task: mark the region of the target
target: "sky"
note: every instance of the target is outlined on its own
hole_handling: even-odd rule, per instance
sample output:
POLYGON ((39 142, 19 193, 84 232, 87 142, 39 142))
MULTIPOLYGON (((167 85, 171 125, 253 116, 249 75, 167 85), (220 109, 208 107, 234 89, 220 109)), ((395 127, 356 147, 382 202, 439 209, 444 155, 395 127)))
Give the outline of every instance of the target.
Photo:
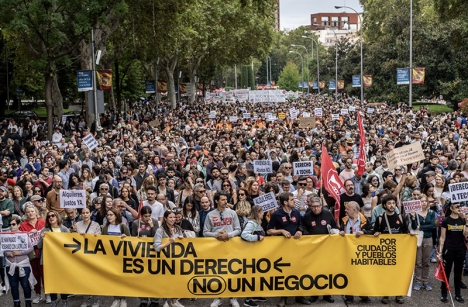
POLYGON ((329 12, 343 12, 343 9, 338 10, 333 7, 336 6, 348 6, 353 8, 359 12, 361 12, 362 8, 359 3, 359 0, 280 0, 280 26, 281 30, 287 29, 291 30, 303 25, 310 25, 310 15, 314 13, 329 12))

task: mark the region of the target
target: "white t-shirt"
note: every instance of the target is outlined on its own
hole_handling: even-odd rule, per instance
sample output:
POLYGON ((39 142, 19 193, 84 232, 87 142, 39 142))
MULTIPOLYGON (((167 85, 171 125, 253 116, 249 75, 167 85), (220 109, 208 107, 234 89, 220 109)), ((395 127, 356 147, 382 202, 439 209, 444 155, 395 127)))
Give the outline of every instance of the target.
POLYGON ((159 221, 162 217, 163 219, 165 209, 163 204, 157 201, 152 205, 149 204, 148 201, 144 201, 142 205, 151 207, 152 211, 151 218, 152 218, 159 221))
POLYGON ((120 225, 116 225, 110 224, 108 227, 108 235, 117 236, 121 236, 121 230, 120 225))

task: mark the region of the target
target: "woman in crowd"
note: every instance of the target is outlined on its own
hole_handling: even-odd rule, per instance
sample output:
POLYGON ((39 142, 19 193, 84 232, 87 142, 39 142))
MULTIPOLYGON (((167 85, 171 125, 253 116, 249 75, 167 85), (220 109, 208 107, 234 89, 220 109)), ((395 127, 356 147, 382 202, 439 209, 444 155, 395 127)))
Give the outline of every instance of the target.
POLYGON ((404 201, 408 201, 412 199, 412 194, 415 187, 417 186, 418 182, 416 177, 412 175, 408 175, 406 179, 405 180, 405 187, 403 188, 401 200, 404 201))
POLYGON ((367 178, 367 182, 370 186, 370 191, 371 193, 375 192, 376 193, 380 192, 380 181, 378 175, 370 175, 368 179, 367 178))
POLYGON ((131 235, 138 237, 154 237, 156 231, 159 227, 159 224, 157 220, 151 218, 152 210, 150 206, 143 206, 140 213, 140 218, 132 223, 131 235))
POLYGON ((108 210, 110 210, 111 209, 113 205, 113 201, 112 197, 108 196, 103 196, 102 199, 100 208, 97 214, 96 215, 95 221, 101 226, 105 224, 105 220, 107 215, 108 210))
POLYGON ((34 195, 34 191, 33 190, 34 186, 31 180, 27 180, 29 181, 25 181, 24 185, 23 194, 25 197, 25 198, 29 199, 30 197, 34 195))
POLYGON ((182 208, 182 218, 188 220, 192 225, 196 234, 198 234, 200 230, 200 218, 195 206, 195 201, 193 197, 194 196, 190 196, 186 198, 182 208))
MULTIPOLYGON (((42 239, 39 241, 38 245, 39 249, 43 250, 43 240, 45 236, 46 236, 48 232, 63 232, 68 233, 69 229, 62 224, 62 220, 59 214, 55 211, 48 211, 47 218, 45 222, 45 227, 41 231, 41 235, 42 239)), ((59 294, 62 302, 62 307, 68 307, 68 294, 59 294)), ((51 307, 57 307, 57 294, 50 294, 51 302, 51 307)), ((42 264, 44 255, 42 251, 41 256, 41 262, 42 264)))
POLYGON ((263 194, 260 190, 259 185, 257 181, 252 179, 248 181, 247 190, 249 195, 252 200, 254 199, 262 194, 263 194))
POLYGON ((411 212, 411 225, 413 230, 418 230, 423 231, 424 235, 421 246, 417 247, 416 263, 414 277, 414 281, 413 290, 420 290, 422 286, 429 291, 433 289, 429 284, 429 276, 430 256, 432 248, 432 232, 435 227, 435 223, 437 216, 435 212, 429 209, 426 195, 422 195, 420 199, 422 207, 422 211, 417 213, 411 212))
MULTIPOLYGON (((115 208, 110 208, 106 213, 106 217, 107 221, 102 230, 102 234, 105 235, 117 236, 122 239, 130 235, 130 231, 126 225, 122 223, 122 218, 119 210, 115 208)), ((127 302, 125 297, 115 296, 111 307, 127 307, 127 302)))
POLYGON ((238 188, 237 193, 236 191, 233 195, 234 209, 237 207, 237 203, 241 201, 247 201, 251 203, 251 201, 250 196, 246 188, 238 188))
MULTIPOLYGON (((441 229, 441 233, 439 241, 439 260, 443 260, 443 263, 447 279, 449 281, 453 266, 455 293, 455 300, 461 303, 464 302, 461 292, 463 266, 466 251, 465 238, 468 234, 468 226, 466 220, 460 216, 460 204, 456 203, 452 203, 446 213, 446 217, 442 222, 441 229)), ((447 295, 447 288, 444 282, 441 283, 441 301, 445 303, 448 302, 447 295)))
MULTIPOLYGON (((231 183, 228 178, 224 178, 223 180, 222 178, 221 187, 222 191, 226 192, 227 196, 228 196, 227 200, 227 204, 230 209, 232 209, 234 206, 233 196, 232 195, 234 194, 231 183)), ((213 196, 213 198, 215 193, 216 195, 216 191, 214 191, 213 196)))
POLYGON ((84 188, 84 186, 79 177, 76 173, 71 173, 69 177, 69 184, 68 189, 72 189, 83 190, 84 188))
POLYGON ((429 206, 430 209, 436 212, 439 212, 439 208, 437 203, 437 199, 434 196, 434 185, 431 183, 427 183, 424 187, 422 193, 427 196, 427 198, 429 206))
POLYGON ((180 186, 175 182, 179 180, 177 179, 176 181, 176 177, 172 177, 174 178, 169 178, 167 181, 167 187, 168 187, 173 190, 174 194, 174 200, 176 200, 179 198, 180 190, 180 186))
POLYGON ((247 218, 249 215, 251 211, 251 207, 252 208, 250 203, 246 201, 239 201, 236 206, 235 212, 236 212, 238 217, 241 228, 242 229, 247 222, 247 218))
POLYGON ((364 204, 364 207, 362 208, 364 216, 371 218, 372 216, 372 211, 377 204, 378 198, 377 200, 377 196, 375 192, 370 192, 370 187, 367 183, 362 186, 362 192, 361 196, 364 204))
MULTIPOLYGON (((45 220, 40 218, 38 209, 31 203, 27 202, 25 208, 25 213, 26 219, 20 226, 20 231, 29 233, 30 234, 36 234, 38 239, 40 238, 40 231, 44 228, 45 224, 45 220)), ((37 282, 34 288, 36 294, 33 300, 33 304, 38 304, 42 299, 41 292, 41 285, 43 285, 44 276, 43 275, 43 267, 41 263, 40 256, 40 251, 37 245, 34 245, 33 248, 34 253, 34 257, 30 261, 32 272, 37 282)), ((48 300, 50 304, 50 296, 48 296, 48 300)))
POLYGON ((24 215, 23 209, 22 209, 27 200, 27 197, 23 197, 23 190, 18 186, 13 186, 12 200, 14 204, 14 214, 15 214, 21 217, 24 215))
POLYGON ((194 186, 192 177, 188 176, 187 177, 184 182, 183 188, 179 193, 179 197, 177 197, 176 207, 180 207, 184 204, 187 197, 193 196, 193 190, 194 186))
MULTIPOLYGON (((157 252, 159 252, 175 242, 176 239, 183 239, 183 231, 180 226, 176 225, 176 217, 174 212, 170 211, 165 211, 161 227, 158 228, 154 237, 154 247, 157 252), (162 243, 162 238, 169 238, 168 242, 162 243)), ((172 307, 185 307, 177 301, 177 299, 171 299, 171 303, 172 307)), ((168 305, 166 301, 164 306, 168 305)))
POLYGON ((161 159, 159 156, 154 156, 151 160, 150 166, 151 166, 153 170, 153 174, 156 174, 157 170, 163 167, 161 159))
MULTIPOLYGON (((82 235, 86 235, 90 234, 96 236, 101 234, 101 228, 99 224, 91 220, 91 212, 88 206, 82 209, 81 214, 82 220, 76 223, 76 232, 82 235)), ((99 296, 84 296, 82 301, 81 307, 86 307, 92 304, 92 307, 99 307, 99 296)))
MULTIPOLYGON (((28 256, 29 253, 33 252, 33 246, 29 246, 27 250, 5 250, 3 251, 6 263, 6 271, 10 285, 13 299, 14 307, 21 307, 19 288, 20 283, 23 289, 25 302, 25 307, 31 307, 31 285, 33 286, 37 283, 31 271, 31 268, 28 256)), ((21 221, 19 217, 16 216, 11 218, 9 226, 11 232, 18 232, 21 221)))
POLYGON ((443 175, 439 174, 438 173, 435 177, 435 183, 433 195, 436 200, 438 208, 442 208, 443 204, 441 201, 441 196, 443 192, 445 183, 445 178, 443 175))
POLYGON ((144 180, 140 189, 137 193, 137 196, 140 201, 146 201, 147 199, 147 188, 150 186, 154 186, 155 184, 155 179, 153 175, 151 175, 144 179, 144 180))
POLYGON ((80 177, 80 180, 83 184, 83 188, 89 193, 93 192, 92 191, 92 177, 89 168, 83 168, 82 171, 82 173, 80 177))
POLYGON ((136 202, 131 198, 130 191, 127 187, 122 187, 120 191, 121 194, 120 197, 123 201, 127 203, 127 205, 128 205, 135 210, 138 210, 138 206, 136 202))

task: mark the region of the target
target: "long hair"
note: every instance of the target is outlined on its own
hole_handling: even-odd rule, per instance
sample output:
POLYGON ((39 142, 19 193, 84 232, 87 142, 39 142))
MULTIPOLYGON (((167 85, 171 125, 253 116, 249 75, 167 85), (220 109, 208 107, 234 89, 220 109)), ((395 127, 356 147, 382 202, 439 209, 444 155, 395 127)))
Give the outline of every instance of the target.
MULTIPOLYGON (((163 220, 161 226, 168 236, 171 237, 175 234, 173 233, 172 233, 167 223, 167 217, 171 214, 175 214, 175 212, 171 210, 166 210, 168 211, 165 211, 163 220)), ((175 224, 174 225, 174 231, 177 232, 182 232, 182 228, 179 226, 175 224)))
MULTIPOLYGON (((115 222, 116 225, 120 225, 122 222, 122 217, 120 212, 121 211, 113 207, 107 212, 112 212, 115 216, 116 217, 115 222)), ((106 226, 109 226, 110 224, 109 219, 107 219, 106 226)))
POLYGON ((263 208, 262 207, 258 205, 254 205, 251 209, 249 214, 248 217, 249 220, 254 220, 259 224, 263 223, 260 217, 260 213, 263 212, 263 208))
POLYGON ((190 212, 191 218, 195 218, 196 216, 196 210, 195 201, 193 197, 194 196, 187 196, 185 200, 182 209, 182 213, 184 218, 187 218, 190 212), (189 212, 187 208, 187 204, 190 204, 188 203, 192 204, 192 207, 189 212))
POLYGON ((247 201, 240 201, 236 204, 236 208, 235 212, 240 216, 248 216, 251 212, 251 206, 249 202, 247 201))
POLYGON ((60 226, 62 225, 62 219, 58 213, 56 211, 52 210, 47 213, 45 227, 46 228, 52 229, 48 215, 53 214, 55 215, 57 221, 57 225, 60 226))

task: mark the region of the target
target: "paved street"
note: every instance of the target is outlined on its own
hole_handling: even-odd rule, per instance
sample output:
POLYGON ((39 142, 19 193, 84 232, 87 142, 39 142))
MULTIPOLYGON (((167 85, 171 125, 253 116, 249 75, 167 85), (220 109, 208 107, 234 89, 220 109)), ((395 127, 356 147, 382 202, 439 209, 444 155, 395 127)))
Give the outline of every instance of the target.
MULTIPOLYGON (((417 291, 413 291, 411 298, 406 297, 404 305, 399 305, 392 299, 390 304, 386 306, 423 306, 427 307, 440 306, 448 306, 452 304, 450 302, 445 304, 440 301, 440 283, 434 279, 433 274, 435 268, 435 264, 431 264, 430 278, 431 276, 430 284, 433 286, 434 290, 430 291, 423 290, 417 291)), ((317 306, 383 306, 380 301, 380 298, 371 298, 372 302, 369 304, 360 304, 358 299, 353 303, 346 305, 342 298, 334 295, 335 303, 331 304, 320 299, 312 305, 317 306)), ((183 299, 179 301, 186 307, 208 307, 211 303, 213 299, 199 299, 195 301, 191 301, 187 299, 183 299)), ((11 294, 9 291, 7 294, 0 297, 0 306, 2 307, 13 306, 11 294)), ((69 299, 69 307, 79 307, 82 302, 82 296, 76 296, 69 299)), ((278 298, 269 298, 267 302, 259 303, 259 307, 275 307, 279 300, 278 298)), ((127 299, 128 307, 139 307, 139 301, 136 297, 127 299)), ((109 307, 112 303, 112 298, 108 297, 101 298, 101 307, 109 307)), ((223 298, 221 306, 228 307, 230 302, 226 299, 223 298)), ((37 305, 32 306, 43 307, 51 306, 42 301, 37 305)), ((465 299, 468 299, 468 290, 462 290, 462 294, 465 299)), ((296 307, 302 306, 298 304, 289 305, 287 306, 296 307)), ((468 277, 464 277, 464 282, 468 284, 468 277)), ((289 298, 288 302, 291 304, 293 302, 293 298, 289 298)), ((243 300, 238 299, 240 305, 243 306, 243 300)), ((454 300, 455 305, 463 305, 455 301, 454 300)), ((159 287, 161 285, 155 285, 155 287, 159 287)), ((71 279, 67 279, 68 283, 71 279)), ((60 302, 57 306, 61 306, 60 302)), ((21 305, 24 306, 24 301, 21 305)))

